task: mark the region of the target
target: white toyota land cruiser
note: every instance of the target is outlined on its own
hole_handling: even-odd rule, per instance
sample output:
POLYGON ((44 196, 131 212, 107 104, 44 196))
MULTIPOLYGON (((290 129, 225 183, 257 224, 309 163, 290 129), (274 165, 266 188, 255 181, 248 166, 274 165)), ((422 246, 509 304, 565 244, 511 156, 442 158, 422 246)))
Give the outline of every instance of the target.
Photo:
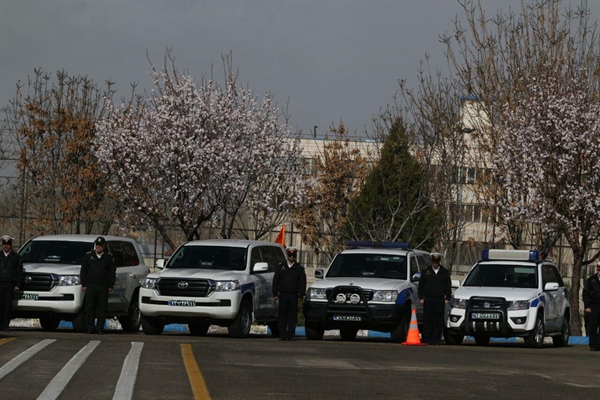
POLYGON ((347 249, 339 253, 332 262, 325 277, 322 270, 316 270, 315 275, 319 280, 309 287, 306 293, 303 309, 305 320, 306 337, 310 340, 322 340, 325 330, 339 329, 342 340, 354 340, 359 329, 365 329, 391 333, 391 341, 401 343, 406 341, 412 310, 415 306, 418 321, 422 321, 422 307, 418 300, 417 286, 421 270, 431 265, 430 253, 418 250, 411 250, 408 243, 390 243, 350 242, 347 249))
MULTIPOLYGON (((15 293, 12 317, 17 318, 39 318, 42 329, 50 331, 57 329, 61 320, 72 321, 74 330, 80 332, 87 331, 83 314, 83 304, 84 294, 80 281, 80 269, 85 254, 94 249, 94 242, 98 235, 48 235, 37 237, 28 241, 19 251, 24 265, 24 284, 21 291, 15 293)), ((139 331, 141 322, 138 301, 139 280, 150 272, 144 263, 140 250, 135 240, 129 238, 103 235, 107 242, 108 250, 113 256, 116 264, 116 281, 112 291, 109 295, 109 302, 107 308, 107 318, 117 317, 124 331, 139 331)))
MULTIPOLYGON (((447 344, 457 345, 462 343, 465 335, 472 335, 478 345, 487 345, 492 337, 524 337, 527 346, 541 348, 545 336, 551 336, 555 346, 567 346, 570 333, 570 308, 566 289, 557 268, 552 262, 538 259, 540 254, 536 251, 520 250, 491 250, 483 250, 482 259, 470 270, 463 283, 454 293, 447 310, 445 339, 447 344)), ((453 281, 453 286, 459 286, 459 281, 453 281)))
POLYGON ((166 324, 177 323, 188 324, 189 331, 192 335, 201 336, 206 334, 211 324, 227 327, 231 337, 245 337, 249 335, 252 321, 268 325, 273 336, 278 337, 277 319, 278 305, 272 294, 272 287, 274 272, 278 266, 287 263, 283 247, 275 243, 257 241, 225 239, 222 240, 204 240, 188 242, 179 247, 168 261, 163 271, 151 274, 141 280, 140 305, 142 316, 142 330, 149 335, 160 335, 166 324))

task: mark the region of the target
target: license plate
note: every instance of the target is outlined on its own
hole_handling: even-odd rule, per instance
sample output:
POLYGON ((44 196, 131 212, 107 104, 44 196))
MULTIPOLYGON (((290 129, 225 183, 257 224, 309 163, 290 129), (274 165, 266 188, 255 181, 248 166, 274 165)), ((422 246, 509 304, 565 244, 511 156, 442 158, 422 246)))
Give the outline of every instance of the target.
POLYGON ((498 313, 472 313, 471 318, 474 319, 496 320, 499 320, 500 318, 500 314, 498 313))
POLYGON ((175 306, 190 307, 194 307, 196 306, 196 302, 192 300, 169 300, 168 304, 170 305, 168 306, 175 306))
POLYGON ((360 316, 346 315, 334 315, 333 318, 333 320, 338 321, 361 321, 362 319, 362 317, 360 316))
POLYGON ((34 300, 38 300, 39 298, 38 294, 30 293, 24 293, 22 294, 16 294, 15 293, 14 298, 18 300, 21 299, 34 300))

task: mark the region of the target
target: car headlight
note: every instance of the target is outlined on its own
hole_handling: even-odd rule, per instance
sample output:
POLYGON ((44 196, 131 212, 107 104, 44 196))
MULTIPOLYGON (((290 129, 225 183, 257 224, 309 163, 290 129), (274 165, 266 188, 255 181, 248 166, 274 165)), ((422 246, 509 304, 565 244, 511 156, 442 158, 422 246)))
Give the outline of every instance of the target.
POLYGON ((80 279, 78 275, 68 275, 66 276, 59 276, 59 281, 58 285, 61 286, 73 286, 80 285, 80 279))
POLYGON ((326 289, 320 288, 309 288, 306 293, 306 300, 326 300, 326 289))
POLYGON ((509 310, 525 310, 529 309, 530 305, 530 303, 527 299, 526 301, 513 301, 509 302, 508 309, 509 310))
POLYGON ((394 302, 397 300, 398 296, 398 291, 396 290, 377 290, 379 291, 374 291, 373 294, 372 301, 383 302, 394 302))
POLYGON ((449 304, 451 306, 449 307, 461 309, 466 309, 467 300, 466 299, 462 299, 451 297, 449 304))
POLYGON ((215 289, 216 292, 223 292, 239 290, 240 288, 240 284, 238 280, 235 280, 231 281, 215 281, 216 286, 215 289))
POLYGON ((156 287, 157 280, 156 278, 152 278, 142 277, 140 280, 140 284, 142 288, 151 289, 155 289, 156 287))

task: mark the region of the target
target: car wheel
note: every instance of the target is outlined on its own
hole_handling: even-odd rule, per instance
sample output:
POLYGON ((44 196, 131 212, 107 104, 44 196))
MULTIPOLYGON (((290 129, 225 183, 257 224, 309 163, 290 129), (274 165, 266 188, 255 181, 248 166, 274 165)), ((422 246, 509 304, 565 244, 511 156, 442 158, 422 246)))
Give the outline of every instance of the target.
POLYGON ((48 317, 50 318, 41 318, 39 319, 42 329, 46 331, 55 331, 58 327, 60 323, 59 319, 48 317))
POLYGON ((464 339, 464 335, 459 334, 455 334, 448 331, 446 331, 444 335, 445 343, 449 345, 460 345, 462 344, 464 339))
POLYGON ((308 340, 322 340, 322 339, 324 335, 324 330, 318 323, 310 322, 306 322, 305 326, 305 330, 306 336, 308 340))
POLYGON ((249 302, 247 301, 242 301, 238 314, 232 324, 228 328, 229 336, 237 338, 244 338, 249 336, 251 326, 252 322, 252 317, 249 302))
POLYGON ((475 341, 477 345, 479 345, 484 346, 489 344, 491 338, 488 336, 474 336, 475 341))
POLYGON ((391 341, 395 343, 402 343, 406 341, 408 333, 409 327, 409 319, 405 314, 401 320, 397 328, 391 332, 391 341))
POLYGON ((341 328, 340 331, 340 335, 342 340, 347 341, 351 341, 355 340, 357 335, 358 329, 352 328, 341 328))
POLYGON ((85 314, 83 310, 81 310, 72 321, 74 331, 82 333, 87 331, 87 326, 85 320, 85 314))
POLYGON ((161 335, 164 329, 164 324, 159 319, 150 317, 146 317, 142 315, 141 319, 141 323, 143 332, 147 335, 161 335))
POLYGON ((553 343, 555 347, 563 347, 568 345, 570 334, 570 317, 568 313, 566 313, 563 318, 563 322, 560 336, 556 336, 552 337, 553 343))
POLYGON ((545 330, 543 318, 541 315, 538 315, 533 331, 525 338, 525 342, 528 347, 537 348, 541 348, 543 345, 545 333, 545 330))
POLYGON ((120 317, 118 319, 121 325, 123 331, 130 332, 135 332, 139 331, 141 323, 141 312, 139 306, 139 298, 136 292, 132 298, 128 313, 128 315, 120 317))
POLYGON ((208 324, 188 324, 188 329, 191 335, 196 336, 205 336, 207 333, 209 329, 210 325, 208 324))
POLYGON ((268 327, 271 333, 272 337, 277 338, 279 337, 279 330, 278 323, 275 322, 275 323, 268 324, 268 327))

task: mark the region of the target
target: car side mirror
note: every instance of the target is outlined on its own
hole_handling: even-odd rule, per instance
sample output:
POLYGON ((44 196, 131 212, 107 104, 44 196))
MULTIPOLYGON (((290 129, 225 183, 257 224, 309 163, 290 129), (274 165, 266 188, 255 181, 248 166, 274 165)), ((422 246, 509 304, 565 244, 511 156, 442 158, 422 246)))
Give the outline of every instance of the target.
POLYGON ((460 280, 453 280, 452 279, 451 284, 452 289, 456 289, 459 288, 461 283, 460 280))
POLYGON ((158 269, 164 269, 165 265, 167 261, 166 259, 157 259, 155 263, 155 267, 158 269))
POLYGON ((324 277, 324 273, 323 269, 316 269, 314 277, 318 279, 323 279, 324 277))
POLYGON ((555 282, 549 282, 545 284, 544 291, 557 291, 559 288, 559 284, 555 282))
POLYGON ((268 263, 264 262, 259 262, 254 265, 253 270, 254 273, 267 272, 268 270, 268 263))
POLYGON ((414 274, 411 279, 412 282, 419 282, 421 276, 421 272, 418 272, 414 274))

